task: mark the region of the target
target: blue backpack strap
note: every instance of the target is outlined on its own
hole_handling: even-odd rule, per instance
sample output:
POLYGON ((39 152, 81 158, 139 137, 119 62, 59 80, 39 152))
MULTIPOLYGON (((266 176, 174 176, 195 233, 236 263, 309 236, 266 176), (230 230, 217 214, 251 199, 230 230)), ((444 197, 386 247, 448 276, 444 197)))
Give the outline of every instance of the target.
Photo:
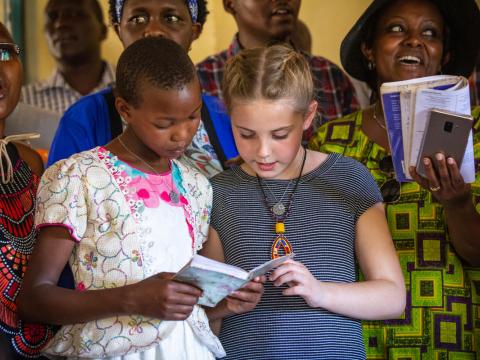
POLYGON ((230 118, 227 113, 224 105, 219 99, 213 96, 203 94, 202 120, 212 145, 223 167, 226 168, 225 162, 239 155, 236 146, 233 135, 230 118))

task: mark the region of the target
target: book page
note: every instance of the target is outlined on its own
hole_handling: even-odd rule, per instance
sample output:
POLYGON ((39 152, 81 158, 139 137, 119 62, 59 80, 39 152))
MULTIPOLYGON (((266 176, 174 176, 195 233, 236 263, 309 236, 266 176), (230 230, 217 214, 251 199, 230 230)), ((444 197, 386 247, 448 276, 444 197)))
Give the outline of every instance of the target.
POLYGON ((245 280, 248 278, 248 272, 244 270, 239 267, 217 261, 200 255, 196 254, 190 262, 190 266, 201 269, 218 272, 234 277, 245 280))
POLYGON ((248 282, 248 280, 239 278, 219 272, 195 267, 189 267, 181 270, 174 276, 174 280, 190 284, 202 289, 203 293, 199 300, 198 304, 213 307, 224 298, 248 282))
POLYGON ((434 88, 443 90, 451 88, 464 80, 462 76, 442 75, 427 77, 395 82, 391 82, 382 84, 380 89, 382 105, 384 110, 385 119, 396 178, 401 182, 413 181, 408 173, 408 167, 412 160, 411 145, 413 140, 415 117, 414 115, 417 92, 421 89, 434 88), (402 113, 408 109, 408 101, 402 102, 402 94, 410 93, 410 116, 402 113), (404 125, 402 121, 408 121, 410 124, 404 125), (406 149, 403 144, 410 144, 410 146, 406 149), (404 133, 405 125, 407 132, 410 127, 409 133, 404 133))
POLYGON ((279 265, 288 259, 292 258, 294 253, 269 261, 259 266, 248 272, 238 267, 207 258, 197 254, 180 270, 174 276, 174 280, 190 284, 202 289, 203 293, 199 300, 198 304, 213 307, 224 298, 250 281, 254 278, 265 274, 279 265))
POLYGON ((294 253, 289 254, 269 261, 251 270, 248 278, 251 280, 255 278, 256 277, 264 275, 270 271, 277 267, 285 261, 294 257, 294 253))
MULTIPOLYGON (((424 89, 418 91, 415 109, 415 119, 414 124, 410 162, 410 166, 416 166, 423 137, 428 117, 432 108, 454 112, 467 115, 471 115, 470 102, 470 96, 468 83, 464 83, 462 88, 455 90, 450 89, 448 90, 424 89)), ((473 143, 473 136, 471 132, 460 171, 465 182, 475 182, 473 143)))
POLYGON ((395 92, 414 91, 421 88, 435 88, 444 86, 448 87, 458 83, 462 78, 461 76, 449 75, 436 75, 434 76, 426 77, 407 80, 402 81, 392 82, 385 83, 381 85, 381 94, 383 94, 395 92))
POLYGON ((410 91, 400 92, 401 121, 402 127, 402 136, 404 156, 403 169, 405 176, 409 179, 411 179, 410 175, 408 171, 408 166, 404 165, 409 163, 410 155, 412 125, 411 127, 412 111, 414 107, 412 104, 412 98, 414 98, 414 94, 410 91))

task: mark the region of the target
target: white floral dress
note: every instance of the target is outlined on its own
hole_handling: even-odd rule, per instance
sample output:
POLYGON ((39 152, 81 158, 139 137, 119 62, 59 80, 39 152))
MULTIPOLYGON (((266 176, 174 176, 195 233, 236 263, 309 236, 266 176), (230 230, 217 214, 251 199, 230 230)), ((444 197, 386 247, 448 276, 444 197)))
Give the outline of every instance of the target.
MULTIPOLYGON (((78 291, 95 290, 123 286, 137 282, 157 273, 178 271, 201 246, 207 235, 212 193, 208 180, 197 171, 176 161, 171 161, 171 171, 164 174, 149 174, 138 170, 121 161, 101 146, 56 163, 46 171, 42 178, 37 197, 36 225, 40 227, 47 226, 65 226, 76 243, 69 261, 74 277, 75 286, 78 291)), ((180 322, 166 321, 136 315, 128 316, 118 316, 86 323, 63 326, 45 349, 46 354, 71 358, 100 358, 132 360, 189 359, 213 359, 224 355, 223 349, 217 338, 210 330, 207 317, 201 307, 196 306, 188 319, 180 322)))

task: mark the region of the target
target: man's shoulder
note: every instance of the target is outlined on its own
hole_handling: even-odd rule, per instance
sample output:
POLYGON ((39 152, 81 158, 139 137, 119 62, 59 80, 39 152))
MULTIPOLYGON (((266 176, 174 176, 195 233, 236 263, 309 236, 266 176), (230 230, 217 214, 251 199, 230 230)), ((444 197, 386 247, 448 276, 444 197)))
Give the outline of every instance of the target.
POLYGON ((51 88, 51 82, 48 78, 44 80, 38 80, 27 84, 22 86, 22 92, 23 94, 30 93, 37 93, 45 91, 51 88))
POLYGON ((312 55, 304 53, 305 56, 309 62, 312 67, 313 70, 332 70, 341 72, 345 77, 346 75, 337 64, 330 60, 322 56, 316 55, 312 55))
POLYGON ((197 69, 199 72, 206 71, 212 71, 224 67, 228 57, 227 52, 227 50, 224 50, 220 52, 209 56, 202 61, 196 64, 197 69))
POLYGON ((84 96, 77 101, 69 107, 65 114, 83 112, 87 111, 91 114, 95 107, 98 111, 106 105, 106 96, 112 93, 113 89, 109 87, 100 91, 84 96))

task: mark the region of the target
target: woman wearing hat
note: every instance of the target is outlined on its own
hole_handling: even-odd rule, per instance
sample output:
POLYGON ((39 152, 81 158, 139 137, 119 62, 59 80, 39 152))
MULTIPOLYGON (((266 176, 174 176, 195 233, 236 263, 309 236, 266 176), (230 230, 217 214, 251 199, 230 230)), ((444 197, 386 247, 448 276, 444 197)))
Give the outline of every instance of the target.
POLYGON ((438 154, 439 164, 438 171, 432 168, 430 159, 426 164, 428 177, 422 178, 413 171, 415 182, 400 184, 395 180, 383 113, 378 97, 380 85, 385 82, 398 81, 439 74, 447 74, 469 76, 473 68, 480 42, 480 13, 474 0, 374 0, 344 39, 341 48, 341 60, 346 71, 352 76, 369 84, 372 88, 376 102, 369 108, 326 124, 317 131, 310 143, 311 148, 325 152, 338 152, 362 162, 371 171, 383 194, 390 229, 404 273, 407 290, 407 306, 403 318, 393 321, 365 322, 363 329, 368 358, 453 359, 480 359, 480 244, 480 157, 480 118, 475 119, 474 136, 477 181, 471 185, 465 184, 454 161, 438 154))

